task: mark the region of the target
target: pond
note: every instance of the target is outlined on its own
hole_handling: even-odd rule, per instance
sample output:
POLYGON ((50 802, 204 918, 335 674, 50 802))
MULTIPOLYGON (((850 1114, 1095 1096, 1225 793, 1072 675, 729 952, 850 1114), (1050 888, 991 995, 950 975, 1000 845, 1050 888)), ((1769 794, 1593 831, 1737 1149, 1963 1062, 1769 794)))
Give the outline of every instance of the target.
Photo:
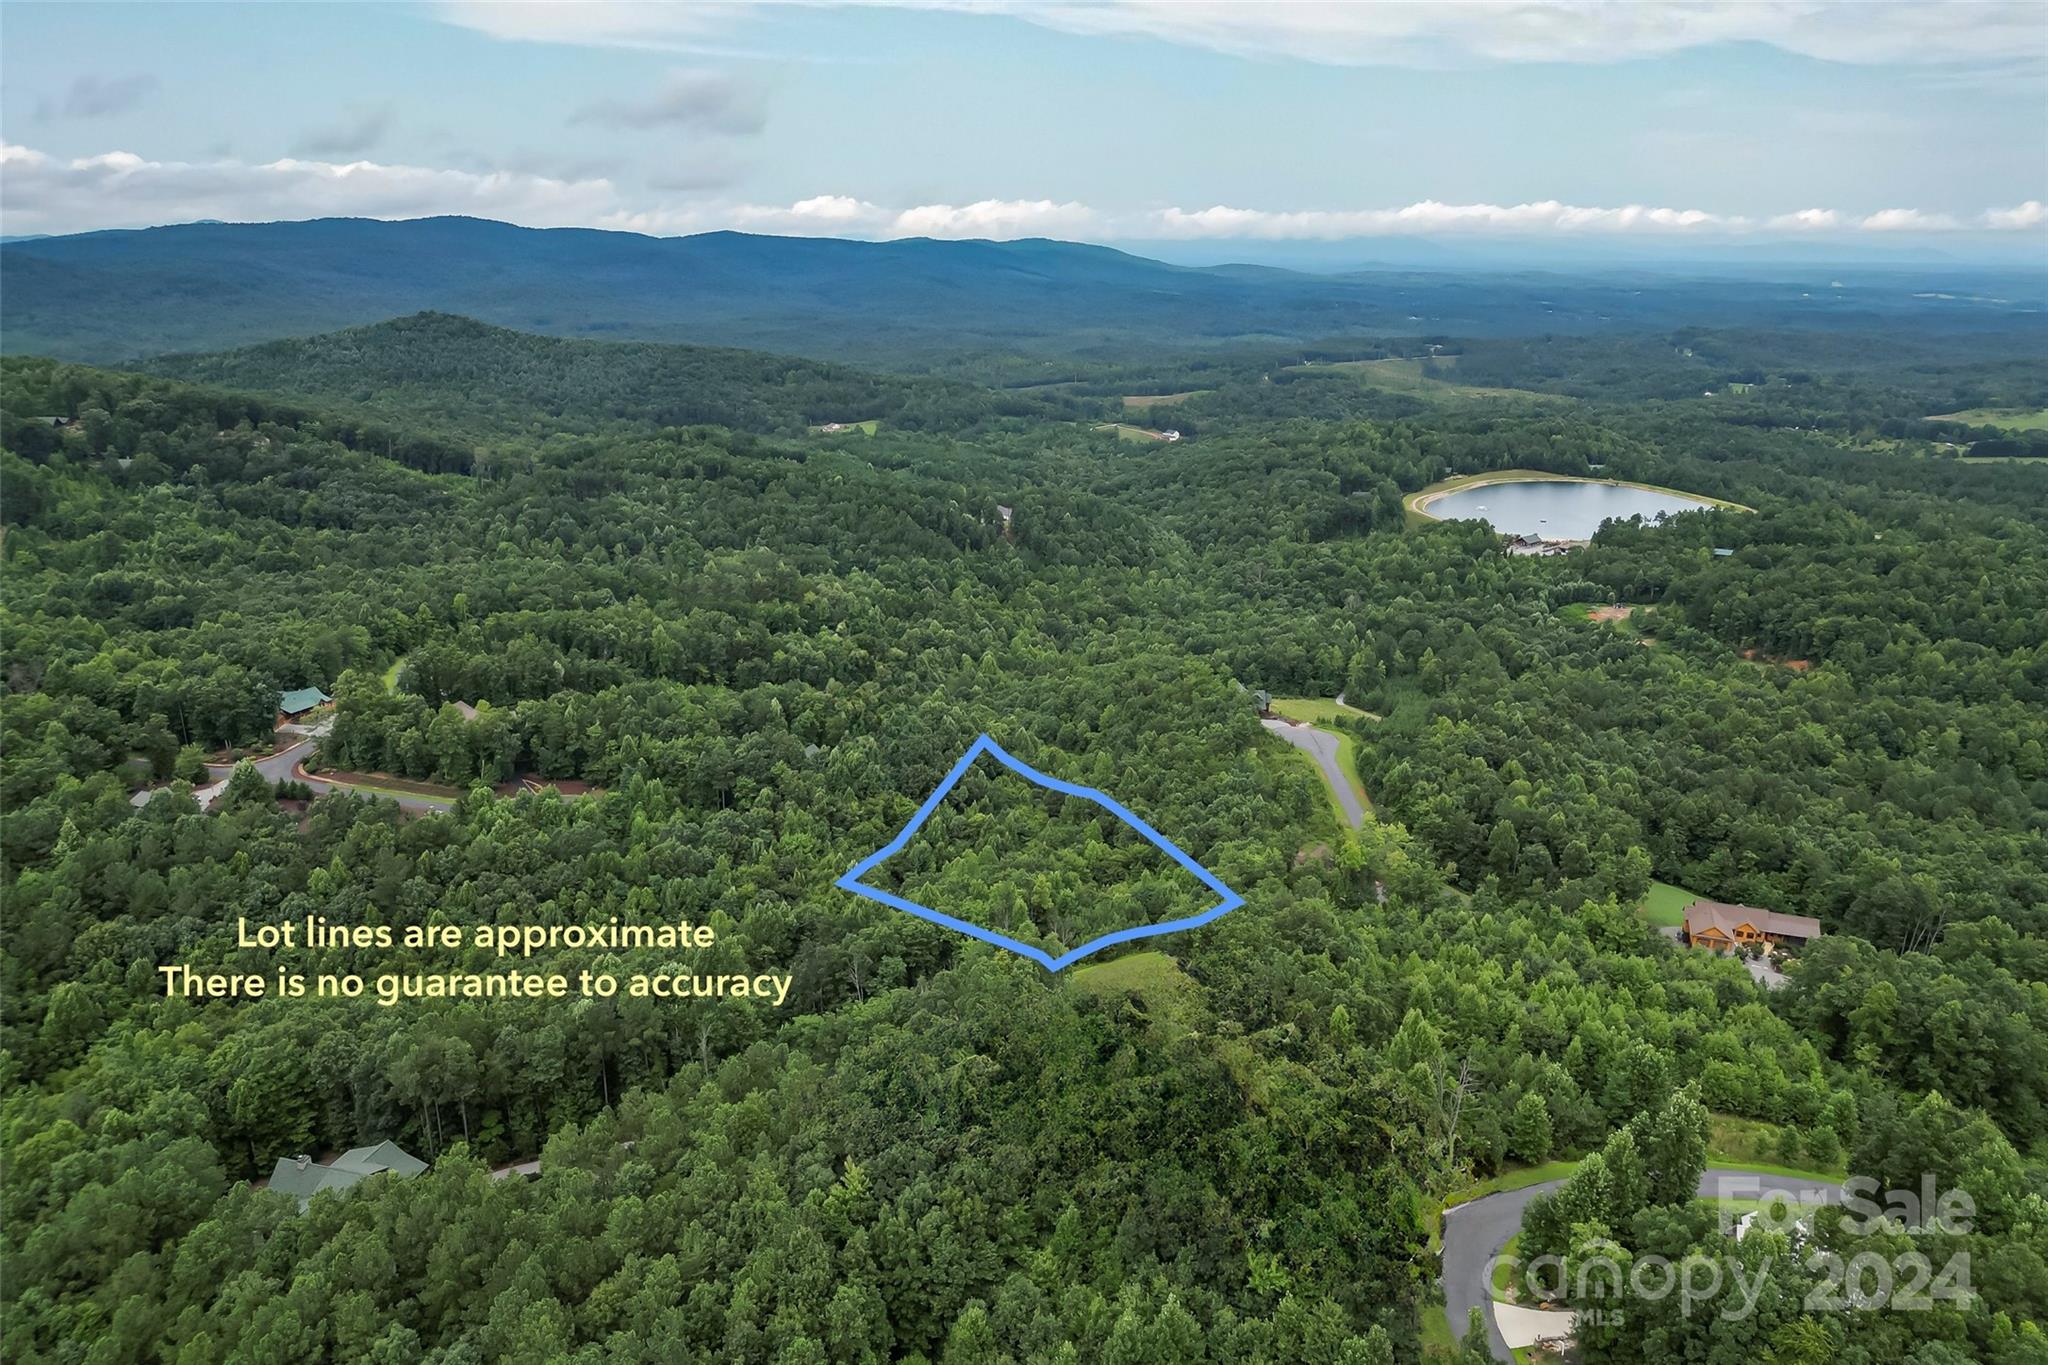
POLYGON ((1714 506, 1711 502, 1682 495, 1589 481, 1542 480, 1498 483, 1474 487, 1436 497, 1420 510, 1436 519, 1472 519, 1485 521, 1500 533, 1569 540, 1589 540, 1604 520, 1640 516, 1651 522, 1659 516, 1714 506))

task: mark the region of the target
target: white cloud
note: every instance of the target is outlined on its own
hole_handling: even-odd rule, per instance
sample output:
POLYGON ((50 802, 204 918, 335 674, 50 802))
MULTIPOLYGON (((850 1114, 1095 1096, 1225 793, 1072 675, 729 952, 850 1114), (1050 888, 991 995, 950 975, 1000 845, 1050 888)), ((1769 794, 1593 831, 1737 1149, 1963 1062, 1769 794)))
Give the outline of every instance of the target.
POLYGON ((1842 224, 1842 217, 1834 209, 1810 208, 1804 210, 1778 215, 1768 219, 1765 225, 1769 229, 1781 231, 1825 231, 1838 229, 1842 224))
POLYGON ((1857 226, 1865 231, 1886 232, 1917 232, 1954 230, 1960 226, 1959 222, 1948 214, 1930 213, 1908 208, 1890 208, 1875 212, 1861 219, 1857 226))
MULTIPOLYGON (((1248 57, 1296 59, 1330 65, 1435 67, 1476 63, 1554 62, 1605 63, 1654 56, 1720 43, 1755 42, 1835 63, 1925 65, 1956 63, 2005 65, 2048 58, 2048 28, 2033 0, 1949 0, 1933 3, 1815 3, 1810 0, 1563 0, 1539 5, 1522 0, 1466 0, 1462 3, 1273 3, 1269 0, 1086 0, 844 0, 848 3, 1004 15, 1072 33, 1146 37, 1248 57)), ((776 3, 653 4, 596 0, 570 5, 489 3, 445 0, 439 11, 447 20, 506 39, 701 51, 778 7, 776 3)))
POLYGON ((1089 233, 1100 225, 1096 214, 1085 205, 1071 202, 999 200, 987 199, 961 206, 937 204, 914 207, 895 215, 890 235, 971 238, 1077 235, 1089 233))
POLYGON ((2012 208, 1987 211, 1984 216, 1985 226, 1995 230, 2021 230, 2040 227, 2048 223, 2048 206, 2039 200, 2029 200, 2012 208))
POLYGON ((25 147, 8 146, 0 158, 0 221, 9 233, 59 232, 213 219, 266 221, 324 216, 408 217, 458 213, 542 226, 587 225, 618 208, 618 193, 607 179, 567 181, 507 172, 480 173, 361 161, 337 162, 290 158, 260 164, 229 160, 197 162, 154 161, 123 151, 65 161, 25 147))
POLYGON ((1617 208, 1582 207, 1549 201, 1516 205, 1474 204, 1455 205, 1426 201, 1395 209, 1277 212, 1221 206, 1190 212, 1171 207, 1155 214, 1160 236, 1178 238, 1336 239, 1359 236, 1422 235, 1451 232, 1525 233, 1529 232, 1740 231, 1752 225, 1747 218, 1703 211, 1634 205, 1617 208))
MULTIPOLYGON (((397 218, 467 213, 536 227, 589 226, 662 234, 729 228, 764 233, 885 239, 915 236, 1006 239, 1046 236, 1099 240, 1198 239, 1335 239, 1392 235, 1747 234, 1758 232, 1938 232, 1963 230, 1967 222, 1954 214, 1895 207, 1864 215, 1817 207, 1761 218, 1690 208, 1632 205, 1600 208, 1551 200, 1514 204, 1421 202, 1393 208, 1279 211, 1223 205, 1122 212, 1053 199, 1001 199, 895 206, 845 194, 818 195, 783 205, 707 199, 688 181, 681 197, 623 187, 608 175, 516 169, 479 170, 291 157, 258 164, 236 160, 154 161, 124 150, 65 160, 21 145, 0 148, 0 230, 23 235, 200 220, 265 221, 332 216, 397 218)), ((2033 200, 1973 216, 1967 227, 2039 231, 2048 221, 2048 207, 2033 200)))

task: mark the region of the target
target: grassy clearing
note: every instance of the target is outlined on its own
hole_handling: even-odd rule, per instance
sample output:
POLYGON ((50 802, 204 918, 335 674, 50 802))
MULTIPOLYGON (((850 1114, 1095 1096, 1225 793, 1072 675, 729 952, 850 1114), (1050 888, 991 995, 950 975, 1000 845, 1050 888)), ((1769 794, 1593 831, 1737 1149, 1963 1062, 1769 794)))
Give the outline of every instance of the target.
MULTIPOLYGON (((1839 1183, 1846 1178, 1846 1170, 1820 1171, 1786 1166, 1758 1159, 1774 1147, 1760 1144, 1760 1131, 1776 1136, 1777 1125, 1723 1114, 1710 1114, 1707 1163, 1711 1167, 1749 1172, 1817 1183, 1839 1183)), ((1447 1209, 1495 1194, 1568 1178, 1579 1166, 1578 1158, 1553 1160, 1530 1166, 1514 1166, 1486 1179, 1473 1182, 1454 1190, 1442 1206, 1447 1209)))
POLYGON ((1285 718, 1311 724, 1330 724, 1346 718, 1360 718, 1377 721, 1383 718, 1379 715, 1330 699, 1298 698, 1274 698, 1271 703, 1273 713, 1285 718))
POLYGON ((1157 406, 1170 406, 1183 403, 1192 398, 1215 392, 1209 389, 1201 389, 1168 394, 1124 396, 1121 401, 1126 410, 1139 409, 1157 406))
POLYGON ((1099 432, 1114 432, 1120 440, 1145 443, 1156 443, 1166 440, 1164 433, 1123 423, 1103 423, 1093 429, 1099 432))
POLYGON ((1709 1117, 1709 1161, 1717 1165, 1785 1178, 1841 1181, 1846 1178, 1846 1170, 1821 1172, 1785 1165, 1772 1159, 1782 1150, 1780 1125, 1731 1115, 1714 1114, 1709 1117))
POLYGON ((833 423, 817 425, 811 428, 812 433, 842 435, 854 431, 858 431, 867 436, 875 435, 879 425, 879 419, 868 419, 863 421, 847 423, 833 423))
POLYGON ((1136 995, 1154 1024, 1169 1035, 1176 1036, 1192 1031, 1201 1014, 1199 986, 1182 971, 1176 960, 1157 950, 1131 953, 1111 961, 1074 968, 1069 975, 1074 988, 1093 996, 1136 995))
POLYGON ((464 792, 458 789, 438 784, 396 778, 386 774, 362 774, 346 771, 324 771, 308 768, 308 774, 315 780, 332 784, 349 792, 370 794, 389 797, 418 797, 452 801, 460 800, 464 792))
POLYGON ((1654 492, 1700 501, 1720 509, 1753 512, 1754 508, 1690 491, 1632 481, 1524 470, 1507 470, 1452 477, 1432 484, 1405 497, 1402 503, 1408 524, 1413 525, 1440 520, 1427 511, 1427 505, 1442 496, 1472 488, 1504 483, 1553 481, 1595 483, 1654 492))
POLYGON ((1695 900, 1704 899, 1700 895, 1675 885, 1653 880, 1641 908, 1642 912, 1651 924, 1658 928, 1682 926, 1684 908, 1695 900))
POLYGON ((1453 1193, 1444 1205, 1448 1208, 1499 1193, 1522 1189, 1549 1181, 1568 1178, 1577 1168, 1579 1161, 1559 1159, 1530 1166, 1514 1166, 1496 1175, 1460 1188, 1453 1193))
POLYGON ((1566 405, 1575 401, 1571 397, 1531 390, 1458 384, 1447 376, 1455 373, 1458 356, 1422 357, 1309 363, 1285 367, 1292 372, 1336 371, 1355 375, 1373 387, 1432 400, 1465 399, 1517 399, 1552 405, 1566 405))
POLYGON ((1989 426, 2008 431, 2048 430, 2048 409, 2007 409, 1979 408, 1932 416, 1925 420, 1943 422, 1953 422, 1975 426, 1989 426))
POLYGON ((388 692, 396 691, 398 686, 398 679, 405 662, 405 656, 399 656, 385 672, 382 679, 384 688, 388 692))

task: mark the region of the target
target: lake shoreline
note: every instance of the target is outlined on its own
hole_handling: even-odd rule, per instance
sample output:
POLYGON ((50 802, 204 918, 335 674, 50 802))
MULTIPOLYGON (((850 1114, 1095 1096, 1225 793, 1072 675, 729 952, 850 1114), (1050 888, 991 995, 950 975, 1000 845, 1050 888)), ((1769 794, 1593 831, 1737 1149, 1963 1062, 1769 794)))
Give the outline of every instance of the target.
POLYGON ((1432 522, 1446 520, 1429 512, 1430 506, 1446 496, 1505 483, 1542 482, 1564 482, 1626 488, 1694 500, 1716 509, 1755 512, 1754 508, 1723 499, 1675 488, 1632 481, 1529 470, 1505 470, 1473 475, 1463 475, 1439 481, 1403 498, 1404 510, 1417 517, 1432 522))

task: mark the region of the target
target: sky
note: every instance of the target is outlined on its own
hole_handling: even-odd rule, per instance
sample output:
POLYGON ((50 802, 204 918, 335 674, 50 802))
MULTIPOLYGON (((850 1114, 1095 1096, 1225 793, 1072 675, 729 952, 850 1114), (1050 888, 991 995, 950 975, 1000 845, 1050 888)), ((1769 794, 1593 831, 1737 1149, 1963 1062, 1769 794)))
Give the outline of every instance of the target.
POLYGON ((463 213, 537 226, 591 226, 671 235, 719 228, 868 238, 1041 236, 1250 255, 1246 248, 1396 238, 1427 241, 1938 243, 1952 251, 2031 252, 2048 241, 2048 3, 1310 4, 904 0, 900 3, 381 4, 9 3, 0 12, 0 233, 22 235, 193 221, 463 213))

